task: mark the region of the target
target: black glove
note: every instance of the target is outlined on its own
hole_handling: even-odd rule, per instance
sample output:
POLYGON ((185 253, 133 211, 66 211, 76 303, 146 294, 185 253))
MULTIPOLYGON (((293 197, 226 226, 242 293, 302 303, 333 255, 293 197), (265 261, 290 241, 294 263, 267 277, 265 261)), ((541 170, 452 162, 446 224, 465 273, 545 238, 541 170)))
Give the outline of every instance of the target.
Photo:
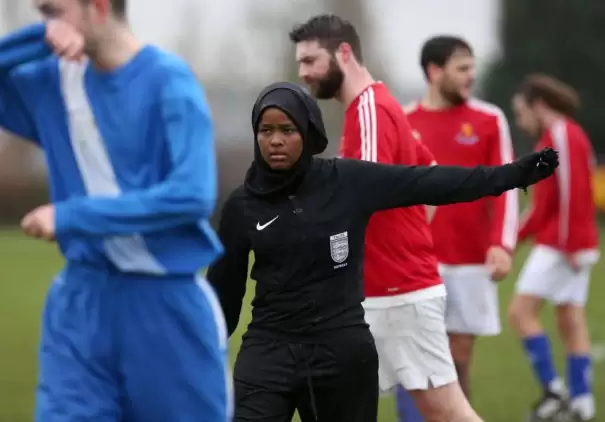
POLYGON ((522 179, 523 181, 521 186, 527 193, 527 187, 536 183, 554 174, 555 171, 559 164, 558 151, 557 151, 549 147, 541 150, 541 151, 528 154, 522 156, 517 160, 514 163, 522 173, 522 179))

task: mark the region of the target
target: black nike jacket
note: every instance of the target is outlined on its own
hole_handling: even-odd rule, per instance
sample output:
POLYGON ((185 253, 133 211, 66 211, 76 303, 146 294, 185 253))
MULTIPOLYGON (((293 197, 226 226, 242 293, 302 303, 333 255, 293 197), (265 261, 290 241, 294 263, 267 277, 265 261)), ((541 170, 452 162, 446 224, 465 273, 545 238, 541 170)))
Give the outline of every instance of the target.
POLYGON ((248 278, 249 261, 253 262, 251 276, 256 282, 252 319, 246 335, 297 342, 316 342, 368 341, 372 337, 364 320, 362 271, 365 230, 370 216, 376 211, 421 204, 438 205, 472 201, 485 196, 497 196, 510 189, 526 186, 528 178, 516 163, 496 167, 467 168, 448 166, 421 167, 396 166, 346 159, 315 159, 295 194, 269 201, 251 195, 241 186, 230 195, 223 208, 219 233, 225 247, 225 255, 208 269, 207 278, 217 291, 226 319, 229 335, 233 333, 238 323, 248 278))

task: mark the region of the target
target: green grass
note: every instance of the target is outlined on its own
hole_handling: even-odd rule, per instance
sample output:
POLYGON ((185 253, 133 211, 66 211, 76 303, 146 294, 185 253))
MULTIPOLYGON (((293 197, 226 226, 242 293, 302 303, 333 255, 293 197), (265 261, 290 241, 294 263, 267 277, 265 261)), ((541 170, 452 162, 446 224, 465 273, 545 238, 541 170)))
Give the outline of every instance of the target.
MULTIPOLYGON (((31 422, 37 365, 37 349, 40 315, 46 290, 54 274, 62 265, 61 259, 54 247, 43 242, 26 239, 16 232, 9 231, 0 233, 0 254, 2 261, 0 268, 0 352, 0 422, 31 422)), ((503 334, 495 338, 486 338, 479 342, 473 369, 473 404, 487 422, 511 422, 523 420, 530 403, 536 398, 538 391, 520 347, 511 330, 505 326, 503 334)), ((594 272, 588 311, 594 344, 605 344, 605 307, 602 303, 605 299, 605 262, 601 261, 594 272)), ((605 362, 597 362, 594 375, 597 405, 605 403, 605 362)), ((394 403, 388 398, 381 401, 379 421, 384 422, 395 421, 394 403)), ((501 295, 502 313, 508 303, 517 272, 501 285, 501 295)), ((240 342, 240 337, 249 319, 249 312, 244 312, 244 318, 237 333, 231 340, 231 358, 235 358, 240 342)), ((552 331, 553 325, 550 309, 546 308, 544 314, 548 329, 552 331)), ((516 258, 516 270, 522 265, 526 250, 522 250, 516 258)), ((558 362, 564 362, 559 343, 555 340, 558 362)), ((248 291, 248 305, 253 289, 251 285, 248 291)))

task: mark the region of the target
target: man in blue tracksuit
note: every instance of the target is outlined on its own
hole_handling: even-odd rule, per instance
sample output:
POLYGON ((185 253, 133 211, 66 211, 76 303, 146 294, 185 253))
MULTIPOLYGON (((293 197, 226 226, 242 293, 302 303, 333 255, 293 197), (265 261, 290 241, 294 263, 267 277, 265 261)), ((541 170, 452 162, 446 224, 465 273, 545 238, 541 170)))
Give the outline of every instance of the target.
POLYGON ((45 150, 49 173, 52 203, 33 210, 22 220, 22 228, 30 236, 57 241, 67 263, 50 288, 43 317, 36 415, 37 422, 225 422, 230 420, 230 385, 227 379, 227 350, 224 320, 212 290, 197 273, 216 259, 223 249, 207 221, 214 208, 217 193, 212 121, 205 97, 190 69, 179 59, 155 47, 141 45, 127 28, 124 0, 36 0, 47 22, 25 28, 0 39, 0 126, 41 146, 45 150))

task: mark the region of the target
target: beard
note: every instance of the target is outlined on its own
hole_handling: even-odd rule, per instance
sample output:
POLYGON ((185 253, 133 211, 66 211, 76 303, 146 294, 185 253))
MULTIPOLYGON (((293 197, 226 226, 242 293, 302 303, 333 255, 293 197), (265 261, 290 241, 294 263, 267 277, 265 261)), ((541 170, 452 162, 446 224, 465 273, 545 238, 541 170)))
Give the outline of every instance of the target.
POLYGON ((445 87, 441 87, 440 92, 441 94, 451 105, 456 106, 460 105, 466 102, 468 100, 460 94, 457 90, 453 89, 449 89, 445 87))
POLYGON ((332 99, 339 93, 344 79, 344 75, 342 71, 339 67, 333 56, 330 60, 329 68, 325 76, 309 84, 310 92, 318 99, 332 99))

